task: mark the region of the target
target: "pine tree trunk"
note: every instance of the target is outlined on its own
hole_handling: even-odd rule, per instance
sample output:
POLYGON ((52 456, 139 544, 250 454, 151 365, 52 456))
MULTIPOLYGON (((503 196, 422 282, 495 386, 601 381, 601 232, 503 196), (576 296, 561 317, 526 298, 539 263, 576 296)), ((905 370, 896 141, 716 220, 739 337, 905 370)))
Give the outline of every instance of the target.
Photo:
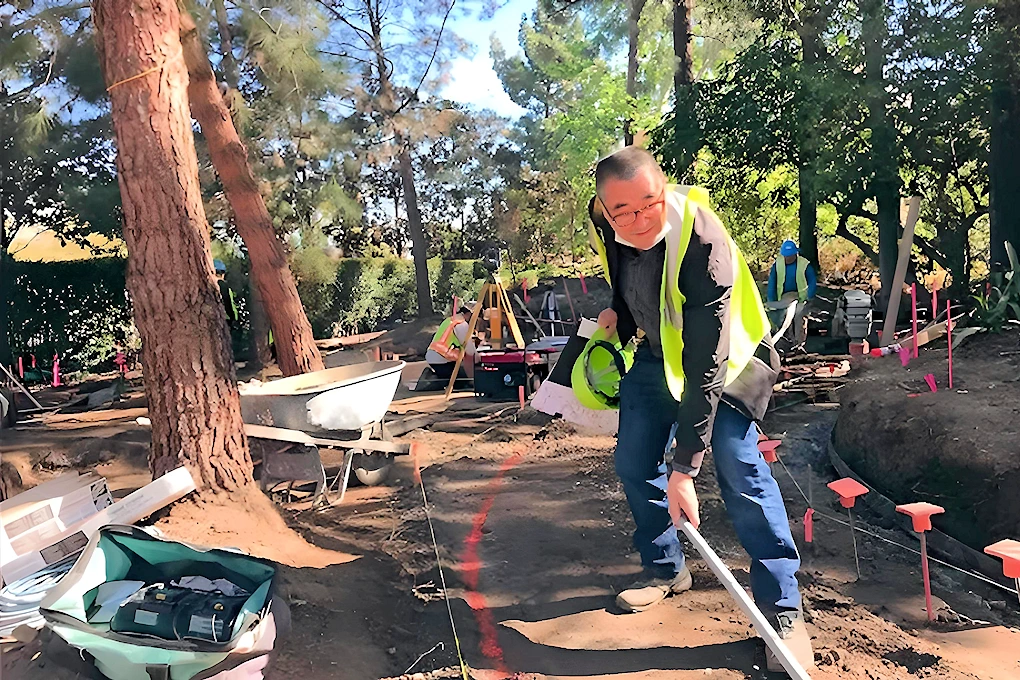
POLYGON ((798 237, 800 254, 814 264, 815 272, 819 272, 819 262, 817 232, 817 121, 814 113, 819 109, 813 100, 814 92, 822 80, 817 67, 826 51, 820 37, 825 23, 825 17, 819 11, 818 3, 812 0, 802 8, 796 29, 801 42, 803 74, 800 90, 802 124, 798 132, 798 154, 799 222, 798 237))
POLYGON ((674 86, 677 98, 680 99, 682 92, 693 84, 693 44, 690 31, 694 4, 694 0, 674 0, 673 19, 673 28, 672 28, 675 64, 674 79, 674 86))
POLYGON ((418 315, 420 319, 429 316, 434 312, 428 272, 427 246, 426 242, 414 184, 413 169, 410 154, 405 144, 401 149, 398 159, 400 175, 407 212, 408 224, 412 240, 412 251, 415 269, 418 315))
POLYGON ((112 117, 118 150, 117 167, 125 220, 124 239, 128 249, 127 284, 133 301, 135 321, 143 343, 144 384, 153 428, 149 465, 156 477, 185 464, 190 470, 201 493, 241 490, 252 484, 252 464, 243 427, 225 314, 213 271, 208 228, 199 185, 198 169, 187 99, 188 75, 180 55, 179 12, 175 0, 94 0, 93 17, 101 68, 110 87, 112 117))
MULTIPOLYGON (((13 364, 13 356, 11 351, 10 342, 9 290, 13 284, 11 269, 12 260, 7 252, 7 246, 0 237, 0 363, 9 366, 13 364)), ((4 228, 0 224, 0 229, 4 228)))
POLYGON ((261 295, 253 276, 249 274, 248 287, 249 285, 248 306, 250 342, 250 349, 252 360, 258 368, 266 367, 273 362, 269 335, 270 327, 261 295))
POLYGON ((877 203, 879 244, 879 269, 881 284, 880 303, 884 305, 889 298, 898 256, 898 239, 900 228, 900 185, 896 133, 888 117, 889 96, 883 71, 887 60, 886 47, 888 32, 886 0, 868 0, 863 4, 865 45, 865 77, 869 114, 869 126, 872 130, 871 143, 871 162, 873 175, 871 189, 877 203))
MULTIPOLYGON (((640 30, 640 17, 647 0, 629 0, 628 23, 628 58, 626 82, 626 93, 633 98, 637 98, 638 53, 640 30)), ((634 132, 632 128, 633 120, 629 118, 624 124, 625 146, 634 145, 634 132)))
POLYGON ((1020 143, 1020 45, 1014 37, 1020 33, 1020 5, 1014 2, 1000 2, 995 5, 995 29, 991 45, 997 53, 997 67, 992 86, 991 107, 992 114, 989 169, 990 189, 989 217, 990 223, 990 259, 993 271, 1009 271, 1010 265, 1005 245, 1007 241, 1020 253, 1020 143))
MULTIPOLYGON (((694 0, 674 0, 673 7, 672 32, 675 64, 674 77, 674 134, 676 138, 690 141, 693 135, 700 135, 694 111, 694 101, 691 95, 694 81, 693 68, 693 42, 691 32, 691 25, 694 0)), ((685 152, 684 157, 674 160, 681 178, 694 162, 693 154, 685 152)), ((691 148, 691 144, 681 144, 685 148, 691 148)))
POLYGON ((220 41, 221 66, 227 83, 230 88, 237 89, 238 85, 238 76, 237 65, 232 52, 232 35, 226 8, 223 0, 213 0, 215 14, 220 41))
POLYGON ((301 301, 282 246, 274 230, 272 222, 247 159, 247 151, 238 134, 218 88, 206 53, 190 15, 183 13, 181 19, 181 37, 185 59, 190 77, 189 94, 192 114, 200 125, 208 146, 210 155, 234 214, 236 228, 247 249, 250 265, 250 275, 258 288, 273 333, 279 367, 285 376, 321 370, 324 365, 301 301))
POLYGON ((997 85, 993 100, 993 120, 991 128, 989 175, 990 179, 990 203, 989 208, 990 230, 990 258, 993 271, 1010 271, 1010 264, 1005 245, 1007 241, 1020 253, 1020 161, 1020 92, 1011 92, 1008 82, 997 85))
POLYGON ((817 224, 817 195, 815 187, 816 175, 813 163, 805 163, 800 166, 798 173, 799 201, 798 215, 799 219, 798 244, 800 255, 811 262, 817 273, 819 270, 819 260, 816 224, 817 224))

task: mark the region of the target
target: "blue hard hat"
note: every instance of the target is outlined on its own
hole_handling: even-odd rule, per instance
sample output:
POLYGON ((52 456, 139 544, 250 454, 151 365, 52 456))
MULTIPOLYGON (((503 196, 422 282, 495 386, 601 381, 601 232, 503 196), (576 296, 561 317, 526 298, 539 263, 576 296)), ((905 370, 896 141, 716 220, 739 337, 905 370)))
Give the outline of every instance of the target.
POLYGON ((226 268, 225 264, 222 260, 218 259, 214 259, 213 263, 214 267, 214 271, 217 273, 226 273, 226 268))
POLYGON ((797 244, 792 240, 785 240, 781 246, 780 252, 782 256, 790 256, 797 255, 799 251, 797 244))

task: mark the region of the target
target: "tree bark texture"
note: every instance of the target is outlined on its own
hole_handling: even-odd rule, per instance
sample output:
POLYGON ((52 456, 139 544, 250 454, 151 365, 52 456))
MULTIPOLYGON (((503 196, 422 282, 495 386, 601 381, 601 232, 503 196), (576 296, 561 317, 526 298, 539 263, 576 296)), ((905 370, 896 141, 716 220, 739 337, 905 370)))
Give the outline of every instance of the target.
POLYGON ((191 16, 185 12, 181 16, 181 40, 184 58, 191 79, 188 88, 192 114, 201 127, 212 160, 234 214, 235 226, 247 249, 251 276, 259 290, 261 299, 273 333, 279 367, 285 377, 323 369, 324 365, 301 301, 283 247, 276 234, 266 206, 248 162, 247 151, 237 132, 227 107, 220 93, 204 47, 191 16))
POLYGON ((237 65, 232 52, 232 33, 224 0, 213 0, 213 4, 220 41, 221 64, 226 82, 231 89, 238 89, 238 72, 237 65))
POLYGON ((888 299, 895 272, 898 255, 898 237, 900 229, 900 184, 896 133, 888 116, 889 95, 886 88, 887 82, 884 73, 888 33, 887 10, 884 0, 867 0, 862 7, 865 57, 865 76, 871 134, 871 163, 873 171, 871 193, 876 198, 879 241, 879 268, 881 284, 880 303, 884 304, 888 299))
POLYGON ((801 83, 800 92, 802 124, 798 136, 798 150, 799 226, 798 235, 800 254, 811 262, 818 273, 819 265, 817 230, 817 118, 814 114, 818 111, 817 103, 813 101, 815 89, 822 80, 817 67, 826 51, 820 37, 825 24, 825 16, 821 13, 817 3, 813 1, 805 4, 800 13, 800 19, 796 28, 801 42, 803 70, 805 81, 801 83))
MULTIPOLYGON (((629 0, 628 15, 628 59, 626 81, 626 93, 633 98, 637 98, 638 53, 640 30, 640 17, 647 0, 629 0)), ((628 119, 624 124, 625 146, 634 145, 633 119, 628 119)))
POLYGON ((989 215, 990 223, 990 258, 993 271, 1008 271, 1010 266, 1005 244, 1007 240, 1020 254, 1020 157, 1020 41, 1016 37, 1020 32, 1020 4, 1013 2, 1000 2, 995 5, 995 17, 998 59, 998 69, 992 85, 990 159, 989 165, 990 191, 989 215))
POLYGON ((414 182, 412 162, 406 143, 401 149, 398 159, 400 176, 407 210, 408 223, 412 241, 412 251, 415 267, 418 315, 424 317, 434 313, 427 264, 427 247, 414 182))
POLYGON ((213 270, 208 228, 200 191, 197 162, 187 98, 188 77, 181 55, 178 8, 174 0, 95 0, 92 9, 101 68, 110 87, 111 108, 117 147, 117 169, 125 219, 124 239, 128 249, 127 283, 133 302, 135 319, 143 344, 144 382, 153 429, 149 463, 155 478, 184 464, 190 469, 200 493, 240 490, 252 483, 252 464, 243 428, 227 324, 213 270))
POLYGON ((673 21, 672 29, 675 64, 674 81, 675 92, 678 100, 682 91, 692 85, 694 81, 693 70, 693 42, 691 38, 691 26, 694 0, 674 0, 673 21))

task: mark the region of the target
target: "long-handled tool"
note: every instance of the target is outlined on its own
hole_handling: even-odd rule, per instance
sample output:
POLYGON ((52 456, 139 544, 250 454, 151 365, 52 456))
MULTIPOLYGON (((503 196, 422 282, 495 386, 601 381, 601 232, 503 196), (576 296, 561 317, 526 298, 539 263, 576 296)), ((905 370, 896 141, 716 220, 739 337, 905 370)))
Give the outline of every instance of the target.
POLYGON ((790 651, 763 614, 740 584, 736 580, 727 567, 692 524, 684 518, 679 527, 703 557, 722 584, 753 623, 754 627, 794 680, 810 680, 810 677, 790 651))

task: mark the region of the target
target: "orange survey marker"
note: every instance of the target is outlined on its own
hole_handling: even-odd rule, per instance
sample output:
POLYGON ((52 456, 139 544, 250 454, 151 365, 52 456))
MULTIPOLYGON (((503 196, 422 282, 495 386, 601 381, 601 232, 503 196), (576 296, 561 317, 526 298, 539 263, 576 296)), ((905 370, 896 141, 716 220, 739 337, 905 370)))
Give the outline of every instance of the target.
POLYGON ((932 606, 931 591, 925 531, 932 530, 931 515, 944 513, 944 507, 924 502, 913 503, 896 506, 896 511, 911 517, 914 531, 919 534, 922 560, 922 573, 925 596, 926 610, 929 623, 935 620, 932 606))
POLYGON ((856 497, 868 493, 868 488, 859 482, 851 478, 842 478, 826 485, 839 496, 840 503, 844 508, 851 509, 855 506, 856 497))
POLYGON ((855 557, 855 562, 858 578, 859 580, 861 576, 859 562, 859 556, 856 539, 855 521, 853 511, 856 498, 868 492, 868 488, 859 482, 849 477, 837 480, 826 485, 839 496, 839 502, 848 512, 855 557))
POLYGON ((771 464, 778 461, 778 456, 776 449, 782 444, 782 440, 771 440, 767 439, 758 441, 758 449, 762 454, 767 463, 771 464))
POLYGON ((1003 575, 1009 578, 1013 578, 1017 589, 1018 600, 1020 597, 1020 541, 1009 539, 1005 539, 986 547, 983 552, 1003 559, 1003 575))

